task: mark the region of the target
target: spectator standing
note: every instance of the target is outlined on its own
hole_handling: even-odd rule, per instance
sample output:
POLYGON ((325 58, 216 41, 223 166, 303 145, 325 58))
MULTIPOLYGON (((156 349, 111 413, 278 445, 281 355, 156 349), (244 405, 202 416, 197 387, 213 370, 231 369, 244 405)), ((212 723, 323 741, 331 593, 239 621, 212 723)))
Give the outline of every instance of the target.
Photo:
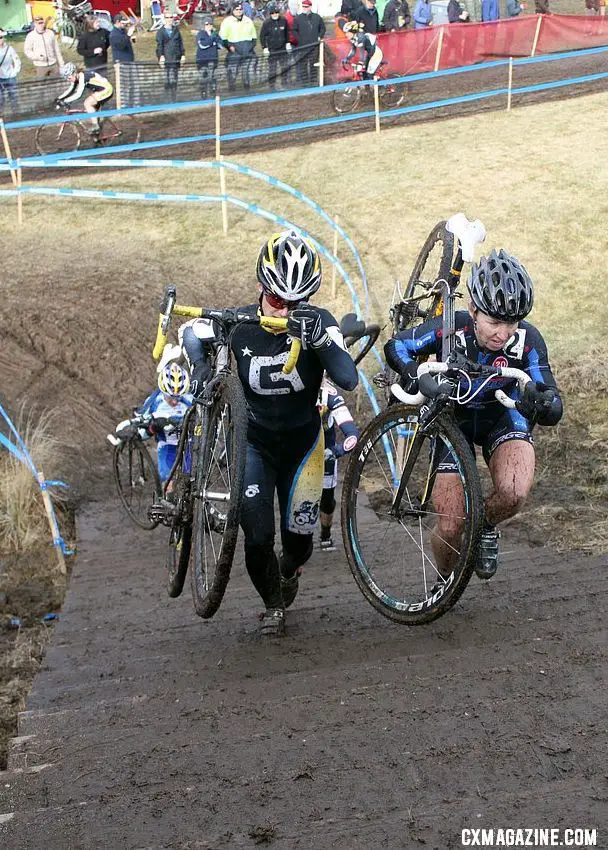
POLYGON ((549 5, 549 0, 535 0, 535 14, 550 14, 549 5))
POLYGON ((114 18, 114 26, 109 35, 109 42, 112 53, 112 60, 115 65, 120 64, 121 68, 120 73, 121 100, 123 104, 134 106, 140 104, 140 90, 137 70, 134 64, 135 58, 133 44, 136 40, 135 31, 128 17, 123 13, 118 13, 114 18))
POLYGON ((396 32, 407 28, 411 19, 409 7, 407 0, 390 0, 385 7, 382 24, 384 31, 389 32, 396 32))
POLYGON ((253 21, 255 17, 255 8, 253 4, 247 0, 243 0, 242 4, 244 16, 248 17, 253 21))
POLYGON ((362 0, 342 0, 342 4, 340 14, 344 15, 348 20, 355 20, 356 16, 359 11, 363 6, 362 0))
POLYGON ((497 20, 500 18, 499 4, 498 0, 482 0, 481 7, 481 18, 482 22, 489 22, 497 20))
POLYGON ((268 57, 268 81, 271 89, 275 88, 277 76, 284 76, 287 68, 287 55, 291 48, 289 37, 287 21, 280 14, 276 3, 272 2, 267 5, 269 16, 262 25, 259 36, 264 55, 268 57))
POLYGON ((159 64, 165 71, 165 83, 164 87, 171 99, 175 99, 177 88, 180 65, 185 62, 185 52, 182 37, 171 13, 165 12, 163 16, 164 26, 156 32, 156 54, 159 64))
POLYGON ((450 0, 447 9, 449 23, 461 23, 469 21, 469 14, 467 10, 463 8, 459 0, 450 0))
POLYGON ((101 27, 101 22, 99 18, 91 16, 87 16, 85 20, 85 31, 80 37, 77 44, 77 52, 83 57, 85 67, 90 68, 98 68, 105 67, 108 62, 109 36, 108 31, 101 27))
POLYGON ((223 47, 223 43, 214 28, 213 19, 210 15, 204 19, 202 29, 198 32, 196 43, 197 48, 196 55, 196 62, 199 73, 201 99, 216 95, 216 85, 215 74, 218 63, 218 50, 223 47))
POLYGON ((34 20, 34 29, 27 34, 24 43, 24 55, 34 64, 36 77, 48 77, 57 75, 60 67, 64 62, 54 31, 46 29, 46 21, 42 15, 35 15, 34 20))
POLYGON ((585 0, 585 15, 595 15, 600 14, 600 0, 585 0))
POLYGON ((295 17, 294 26, 294 34, 298 40, 299 52, 297 66, 299 83, 303 85, 314 85, 316 74, 315 65, 318 65, 319 57, 318 43, 324 38, 326 31, 325 24, 321 16, 316 13, 312 12, 312 0, 302 0, 302 12, 295 17))
POLYGON ((432 25, 432 15, 429 0, 416 0, 414 8, 414 29, 423 29, 432 25))
POLYGON ((114 18, 114 26, 109 35, 109 45, 112 51, 112 59, 114 64, 120 63, 121 64, 131 63, 135 61, 133 44, 135 37, 133 34, 129 35, 128 31, 129 19, 122 13, 118 13, 114 18))
POLYGON ((363 5, 358 11, 355 16, 355 20, 359 22, 363 31, 368 33, 375 34, 379 31, 380 25, 378 13, 376 7, 376 0, 363 0, 363 5))
POLYGON ((231 13, 224 18, 220 27, 219 35, 228 51, 226 62, 229 91, 234 91, 236 87, 236 81, 240 69, 244 88, 248 90, 250 86, 250 76, 251 66, 255 56, 255 47, 257 40, 257 34, 252 20, 244 14, 242 2, 236 2, 232 9, 231 13))
POLYGON ((0 115, 4 109, 5 97, 9 100, 12 108, 16 109, 18 104, 17 87, 17 77, 21 69, 21 61, 17 53, 14 48, 6 43, 6 32, 0 28, 0 115))
POLYGON ((506 14, 508 18, 517 17, 521 13, 524 7, 518 0, 506 0, 506 14))

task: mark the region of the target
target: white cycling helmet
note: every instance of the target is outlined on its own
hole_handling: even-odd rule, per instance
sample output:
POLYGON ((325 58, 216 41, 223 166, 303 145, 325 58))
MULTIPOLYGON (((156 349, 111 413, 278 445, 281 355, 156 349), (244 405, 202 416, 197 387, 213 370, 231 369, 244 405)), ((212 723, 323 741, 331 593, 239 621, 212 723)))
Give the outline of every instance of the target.
POLYGON ((266 293, 272 294, 285 301, 300 301, 311 297, 320 287, 322 276, 320 260, 316 248, 308 241, 291 229, 272 235, 259 251, 256 271, 258 280, 266 293))
POLYGON ((174 361, 167 364, 159 374, 158 383, 159 388, 163 394, 175 397, 179 397, 187 393, 190 388, 190 381, 189 376, 185 369, 180 365, 174 361))
POLYGON ((62 65, 59 70, 61 77, 66 78, 76 73, 76 68, 75 64, 71 62, 67 62, 62 65))

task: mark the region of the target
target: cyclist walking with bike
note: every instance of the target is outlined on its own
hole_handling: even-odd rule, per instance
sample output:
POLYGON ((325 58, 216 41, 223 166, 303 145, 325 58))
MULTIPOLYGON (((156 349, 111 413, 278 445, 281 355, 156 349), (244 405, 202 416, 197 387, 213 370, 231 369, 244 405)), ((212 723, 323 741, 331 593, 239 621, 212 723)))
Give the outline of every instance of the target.
MULTIPOLYGON (((291 230, 272 235, 261 248, 257 263, 259 302, 238 310, 239 314, 287 319, 287 331, 268 331, 256 323, 239 323, 231 335, 231 348, 246 401, 248 422, 243 504, 240 521, 245 537, 245 564, 252 582, 267 609, 261 617, 261 634, 278 636, 284 633, 285 610, 296 598, 301 568, 313 552, 313 533, 319 517, 323 481, 324 441, 317 401, 324 373, 339 387, 352 391, 358 382, 356 368, 346 348, 336 319, 326 310, 307 303, 319 289, 322 276, 319 255, 312 244, 291 230), (295 367, 288 375, 283 372, 293 340, 300 340, 302 348, 295 367), (282 552, 278 559, 274 551, 275 527, 274 508, 275 492, 278 498, 282 552)), ((206 380, 208 373, 203 342, 193 333, 183 332, 183 344, 192 366, 193 383, 206 380)))
MULTIPOLYGON (((520 512, 534 481, 535 457, 532 429, 536 425, 552 426, 559 422, 563 411, 561 398, 549 365, 546 345, 540 332, 524 319, 533 308, 533 281, 517 259, 505 251, 492 252, 473 266, 467 282, 469 301, 468 311, 455 313, 458 354, 478 365, 515 368, 526 372, 532 379, 521 393, 516 382, 510 378, 470 379, 466 391, 469 401, 455 408, 456 421, 474 453, 474 445, 480 445, 492 479, 492 488, 484 503, 485 520, 475 571, 480 578, 490 579, 498 568, 498 524, 520 512), (502 389, 515 403, 515 409, 506 409, 495 398, 496 389, 502 389)), ((433 505, 437 523, 432 543, 440 578, 448 576, 457 556, 466 510, 463 492, 454 459, 445 446, 437 454, 435 462, 437 477, 433 490, 433 505)), ((387 364, 401 375, 404 388, 409 393, 416 388, 418 359, 435 355, 441 360, 442 342, 442 320, 439 316, 398 334, 385 345, 387 364)))

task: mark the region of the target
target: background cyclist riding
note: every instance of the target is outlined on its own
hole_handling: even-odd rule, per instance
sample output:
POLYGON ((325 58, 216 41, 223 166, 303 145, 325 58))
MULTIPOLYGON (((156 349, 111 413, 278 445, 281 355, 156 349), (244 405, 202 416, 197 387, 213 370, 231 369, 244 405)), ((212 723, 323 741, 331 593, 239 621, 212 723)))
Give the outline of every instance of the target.
POLYGON ((376 41, 376 34, 361 31, 361 24, 356 21, 351 21, 344 24, 343 31, 347 38, 351 43, 351 48, 349 52, 342 60, 342 64, 347 66, 359 50, 360 66, 361 75, 363 79, 378 79, 375 75, 383 59, 383 54, 376 41))
MULTIPOLYGON (((327 310, 309 305, 307 300, 319 290, 322 276, 319 257, 313 245, 293 231, 285 231, 272 236, 261 248, 256 267, 259 301, 238 311, 287 318, 288 332, 269 332, 257 324, 239 324, 231 337, 231 345, 248 407, 247 453, 241 526, 244 532, 245 562, 250 577, 266 608, 261 621, 262 634, 282 634, 284 627, 284 610, 295 600, 301 566, 309 559, 313 549, 313 532, 318 520, 323 482, 324 441, 317 401, 324 372, 340 387, 351 391, 357 384, 357 371, 346 349, 337 321, 327 310), (282 372, 294 338, 302 341, 302 349, 295 368, 288 376, 282 372), (274 551, 275 527, 274 506, 275 492, 278 497, 282 551, 279 560, 274 551)), ((183 333, 183 344, 193 368, 193 381, 204 381, 207 373, 203 342, 196 337, 196 322, 183 333)))
MULTIPOLYGON (((101 105, 109 100, 113 94, 113 86, 106 78, 93 69, 78 69, 73 63, 69 62, 61 66, 60 74, 69 85, 56 99, 57 106, 66 106, 84 97, 83 104, 84 111, 94 114, 100 109, 101 105)), ((90 131, 92 135, 98 135, 100 131, 99 119, 93 119, 90 123, 91 127, 90 131)))
MULTIPOLYGON (((480 445, 494 485, 484 502, 485 522, 476 570, 478 577, 488 579, 495 574, 498 564, 498 524, 518 513, 525 502, 534 480, 535 456, 531 432, 534 425, 556 425, 562 415, 562 402, 549 365, 546 345, 539 331, 524 319, 533 307, 533 284, 525 269, 516 258, 500 249, 473 266, 467 283, 470 300, 468 311, 456 312, 456 334, 460 352, 475 363, 522 368, 532 379, 521 396, 516 382, 506 378, 496 378, 482 386, 482 379, 473 381, 470 401, 455 408, 456 421, 473 449, 480 445), (495 389, 503 389, 516 403, 516 410, 506 409, 494 397, 495 389)), ((438 516, 437 532, 433 538, 433 549, 441 575, 449 575, 458 546, 462 525, 457 521, 465 512, 463 492, 453 459, 446 448, 438 457, 438 474, 433 493, 433 504, 438 516)), ((437 318, 400 333, 385 345, 387 363, 399 373, 408 392, 416 387, 417 357, 441 356, 442 318, 437 318)))

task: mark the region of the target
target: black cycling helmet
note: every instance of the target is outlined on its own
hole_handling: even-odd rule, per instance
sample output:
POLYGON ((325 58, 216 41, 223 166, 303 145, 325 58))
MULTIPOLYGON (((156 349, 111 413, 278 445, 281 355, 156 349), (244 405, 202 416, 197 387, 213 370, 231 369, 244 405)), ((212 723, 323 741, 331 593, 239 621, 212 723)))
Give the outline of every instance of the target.
POLYGON ((473 265, 467 283, 470 296, 475 307, 485 314, 500 321, 513 322, 523 320, 532 309, 534 299, 532 281, 526 270, 517 259, 502 249, 498 251, 493 250, 488 257, 481 257, 479 263, 473 265))

